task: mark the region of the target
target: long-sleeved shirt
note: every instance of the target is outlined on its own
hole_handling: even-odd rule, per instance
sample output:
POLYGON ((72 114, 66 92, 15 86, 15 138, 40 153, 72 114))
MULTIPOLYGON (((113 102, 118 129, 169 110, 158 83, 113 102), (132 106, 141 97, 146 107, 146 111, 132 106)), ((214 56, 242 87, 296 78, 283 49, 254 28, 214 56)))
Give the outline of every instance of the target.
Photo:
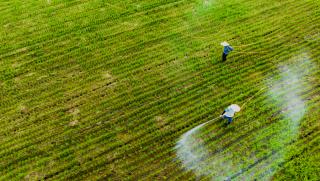
POLYGON ((229 52, 233 51, 233 48, 230 46, 224 46, 224 51, 223 49, 224 54, 227 54, 225 55, 229 54, 229 52))
POLYGON ((228 117, 233 117, 235 113, 235 111, 229 106, 228 108, 224 110, 223 115, 224 115, 228 117))

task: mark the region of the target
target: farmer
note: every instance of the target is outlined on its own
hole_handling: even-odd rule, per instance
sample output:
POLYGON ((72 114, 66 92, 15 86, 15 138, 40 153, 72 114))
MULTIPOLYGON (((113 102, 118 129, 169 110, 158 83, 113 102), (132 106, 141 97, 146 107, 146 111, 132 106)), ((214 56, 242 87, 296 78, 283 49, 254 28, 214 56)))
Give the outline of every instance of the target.
POLYGON ((240 111, 240 107, 238 105, 234 104, 233 104, 229 106, 223 111, 223 112, 220 116, 221 118, 226 119, 228 120, 227 124, 230 124, 233 120, 234 115, 235 113, 240 111))
POLYGON ((224 46, 222 57, 222 61, 226 61, 227 57, 227 56, 229 53, 229 52, 233 51, 233 48, 226 42, 222 42, 221 45, 224 46))

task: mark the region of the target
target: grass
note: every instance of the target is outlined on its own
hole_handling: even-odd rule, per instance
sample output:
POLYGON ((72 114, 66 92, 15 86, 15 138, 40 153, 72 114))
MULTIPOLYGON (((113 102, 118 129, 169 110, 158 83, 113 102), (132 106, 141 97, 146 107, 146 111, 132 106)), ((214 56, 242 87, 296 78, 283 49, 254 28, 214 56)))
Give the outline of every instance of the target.
MULTIPOLYGON (((281 105, 264 94, 253 99, 241 112, 231 127, 223 127, 220 122, 209 124, 198 136, 204 139, 205 147, 212 152, 221 147, 236 162, 254 164, 250 170, 234 178, 271 178, 276 180, 311 179, 319 178, 319 157, 317 153, 319 146, 319 60, 319 2, 315 0, 292 1, 241 0, 175 1, 171 0, 157 1, 89 1, 83 0, 61 1, 0 1, 0 93, 0 180, 42 179, 57 180, 97 180, 116 179, 141 180, 196 179, 195 173, 184 169, 173 148, 181 135, 196 126, 219 115, 225 107, 232 103, 242 103, 262 88, 270 78, 279 76, 278 66, 294 64, 290 60, 306 52, 315 67, 299 95, 306 105, 306 113, 300 121, 297 139, 277 143, 277 132, 287 128, 280 123, 285 119, 281 113, 281 105), (220 44, 225 39, 236 49, 229 56, 227 62, 220 62, 222 48, 220 44), (283 150, 287 150, 284 159, 271 160, 283 150), (249 157, 253 150, 258 154, 257 159, 249 157), (258 159, 267 157, 258 164, 253 163, 258 159), (274 171, 270 177, 267 173, 271 167, 274 171)), ((208 179, 217 176, 213 173, 203 177, 208 179)), ((213 154, 207 161, 217 160, 213 154)))

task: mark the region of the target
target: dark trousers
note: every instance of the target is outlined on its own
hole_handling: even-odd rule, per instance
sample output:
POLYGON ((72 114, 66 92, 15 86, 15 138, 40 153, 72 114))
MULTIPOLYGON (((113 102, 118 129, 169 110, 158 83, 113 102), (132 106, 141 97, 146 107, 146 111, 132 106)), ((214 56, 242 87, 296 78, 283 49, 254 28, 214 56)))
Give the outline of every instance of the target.
POLYGON ((229 124, 233 121, 232 117, 229 117, 224 115, 223 118, 228 120, 227 124, 229 124))
POLYGON ((222 56, 222 61, 226 61, 227 59, 227 54, 223 53, 222 56))

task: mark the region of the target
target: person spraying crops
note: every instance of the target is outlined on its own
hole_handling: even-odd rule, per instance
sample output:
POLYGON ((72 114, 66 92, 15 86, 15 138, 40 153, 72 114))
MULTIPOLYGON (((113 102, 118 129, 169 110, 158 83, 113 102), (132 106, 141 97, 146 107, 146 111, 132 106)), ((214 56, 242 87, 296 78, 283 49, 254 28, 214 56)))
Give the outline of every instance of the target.
POLYGON ((234 50, 233 47, 230 46, 229 43, 225 42, 223 42, 220 44, 224 47, 222 55, 222 61, 226 61, 227 60, 227 56, 230 52, 234 50))
POLYGON ((229 106, 223 111, 223 112, 220 116, 221 118, 226 119, 228 120, 227 124, 230 124, 233 120, 233 118, 236 112, 239 112, 241 108, 237 104, 233 104, 229 106))

